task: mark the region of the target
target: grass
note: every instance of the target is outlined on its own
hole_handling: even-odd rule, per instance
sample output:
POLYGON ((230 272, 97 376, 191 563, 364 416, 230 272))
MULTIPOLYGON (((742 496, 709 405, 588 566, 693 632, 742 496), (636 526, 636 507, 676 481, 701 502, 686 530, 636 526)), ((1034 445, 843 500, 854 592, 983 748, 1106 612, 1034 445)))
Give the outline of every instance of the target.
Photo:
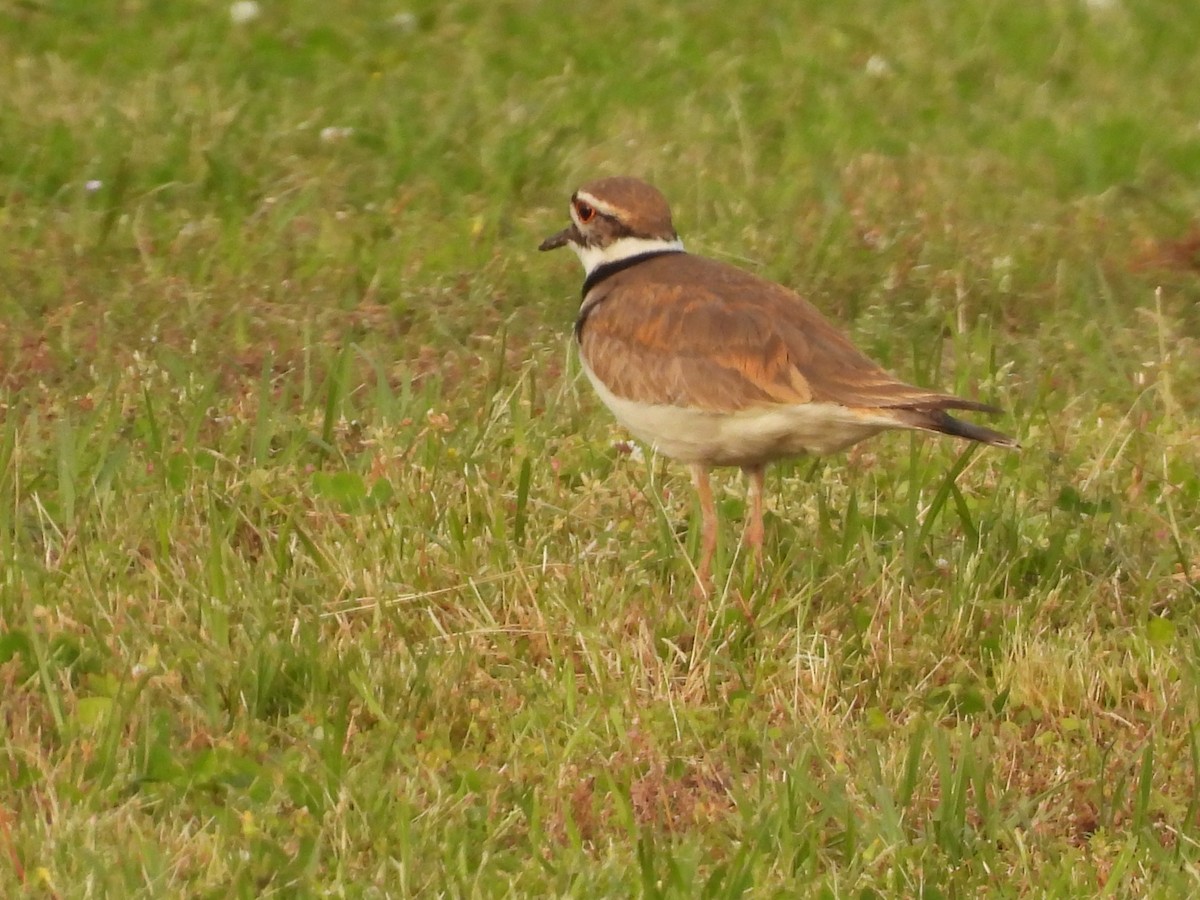
POLYGON ((0 893, 9 896, 589 895, 594 896, 1186 896, 1200 880, 1200 425, 1200 190, 1200 13, 1181 3, 899 4, 639 4, 618 0, 575 10, 532 3, 270 4, 238 26, 224 4, 39 1, 0 3, 0 543, 0 893), (999 403, 1026 449, 1017 456, 892 434, 831 459, 776 466, 769 477, 768 565, 756 578, 736 544, 745 493, 735 474, 718 478, 723 588, 699 630, 691 592, 696 530, 686 471, 631 448, 581 378, 568 341, 580 275, 569 259, 535 253, 579 181, 628 171, 651 178, 669 195, 689 248, 733 260, 804 291, 874 356, 905 377, 999 403))

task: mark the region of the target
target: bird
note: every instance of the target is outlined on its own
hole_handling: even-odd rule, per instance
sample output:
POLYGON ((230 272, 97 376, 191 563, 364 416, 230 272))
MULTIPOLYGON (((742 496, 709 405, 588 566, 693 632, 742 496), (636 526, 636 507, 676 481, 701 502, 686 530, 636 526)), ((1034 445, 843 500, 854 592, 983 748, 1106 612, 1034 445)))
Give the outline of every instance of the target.
POLYGON ((586 271, 573 332, 583 370, 602 402, 628 432, 660 453, 689 466, 701 509, 699 561, 695 571, 701 591, 710 591, 719 526, 709 477, 713 467, 739 467, 748 477, 749 514, 743 537, 759 568, 764 554, 763 494, 766 465, 783 458, 834 453, 881 432, 896 429, 939 433, 1002 448, 1020 449, 1016 439, 951 415, 949 410, 998 414, 995 406, 907 384, 864 355, 810 303, 793 290, 725 262, 685 252, 665 196, 645 180, 624 176, 596 179, 580 186, 570 197, 568 225, 539 244, 540 252, 570 246, 586 271))

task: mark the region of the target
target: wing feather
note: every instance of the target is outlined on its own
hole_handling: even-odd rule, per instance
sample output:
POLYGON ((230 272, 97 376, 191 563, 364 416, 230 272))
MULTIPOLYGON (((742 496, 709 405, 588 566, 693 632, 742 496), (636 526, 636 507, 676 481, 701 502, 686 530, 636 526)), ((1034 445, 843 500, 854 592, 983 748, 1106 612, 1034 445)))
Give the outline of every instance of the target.
POLYGON ((993 411, 987 405, 920 388, 899 381, 859 351, 810 304, 791 290, 723 263, 694 256, 677 255, 649 260, 614 276, 593 289, 586 300, 586 325, 580 332, 581 351, 593 373, 617 396, 644 403, 684 406, 716 412, 734 412, 760 406, 829 402, 859 408, 958 409, 993 411))

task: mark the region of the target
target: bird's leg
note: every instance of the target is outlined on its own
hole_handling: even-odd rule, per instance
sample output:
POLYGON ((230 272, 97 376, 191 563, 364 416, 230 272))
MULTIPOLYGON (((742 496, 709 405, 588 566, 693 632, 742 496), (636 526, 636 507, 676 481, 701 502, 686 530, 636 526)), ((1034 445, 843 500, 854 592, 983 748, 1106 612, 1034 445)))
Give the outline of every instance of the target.
POLYGON ((701 550, 697 573, 701 592, 708 593, 712 587, 712 562, 716 549, 718 524, 709 477, 709 467, 699 463, 691 465, 692 478, 697 492, 701 514, 701 550))
POLYGON ((743 470, 749 478, 748 497, 750 508, 750 518, 745 527, 745 542, 753 555, 756 565, 762 567, 763 547, 765 532, 763 520, 763 498, 765 466, 746 466, 743 470))

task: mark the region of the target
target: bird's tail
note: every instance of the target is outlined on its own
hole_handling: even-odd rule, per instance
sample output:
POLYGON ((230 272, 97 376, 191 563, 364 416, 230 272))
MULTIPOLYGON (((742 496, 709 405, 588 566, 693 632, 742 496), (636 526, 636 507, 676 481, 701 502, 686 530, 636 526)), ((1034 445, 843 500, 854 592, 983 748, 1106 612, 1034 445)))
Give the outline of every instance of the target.
POLYGON ((936 432, 968 439, 990 445, 1009 449, 1020 450, 1019 442, 1008 436, 988 428, 955 418, 942 409, 917 408, 897 409, 893 411, 899 421, 912 428, 936 432))

